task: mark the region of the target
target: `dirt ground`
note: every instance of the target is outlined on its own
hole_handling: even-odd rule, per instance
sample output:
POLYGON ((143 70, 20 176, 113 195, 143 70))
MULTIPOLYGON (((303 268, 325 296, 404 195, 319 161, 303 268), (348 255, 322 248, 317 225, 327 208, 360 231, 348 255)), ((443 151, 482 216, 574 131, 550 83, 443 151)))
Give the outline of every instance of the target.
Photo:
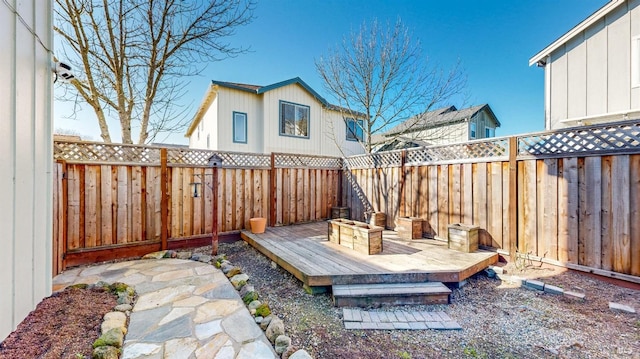
POLYGON ((92 344, 100 336, 100 327, 104 315, 113 309, 116 304, 116 297, 107 291, 96 289, 89 289, 67 288, 66 290, 56 293, 42 301, 4 341, 0 343, 0 359, 34 358, 53 359, 63 358, 67 359, 92 358, 92 344))

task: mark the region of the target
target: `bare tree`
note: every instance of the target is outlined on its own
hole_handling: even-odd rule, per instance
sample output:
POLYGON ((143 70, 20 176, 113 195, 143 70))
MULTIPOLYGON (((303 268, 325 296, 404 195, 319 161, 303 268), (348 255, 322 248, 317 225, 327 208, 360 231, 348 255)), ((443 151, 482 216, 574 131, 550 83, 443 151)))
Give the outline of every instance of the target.
POLYGON ((344 38, 341 45, 329 50, 329 55, 316 60, 316 69, 323 80, 325 89, 336 103, 345 110, 343 114, 345 120, 355 114, 364 114, 362 144, 366 152, 370 153, 372 149, 372 135, 383 132, 405 120, 415 122, 407 126, 409 132, 412 125, 418 125, 424 117, 419 115, 426 113, 434 106, 442 103, 463 90, 467 80, 457 64, 449 71, 444 71, 439 67, 431 64, 423 54, 419 41, 413 41, 407 27, 398 19, 396 23, 382 26, 375 20, 369 24, 365 23, 355 32, 344 38))
POLYGON ((65 98, 69 100, 81 99, 94 110, 99 124, 102 138, 105 142, 112 142, 107 120, 110 114, 119 120, 123 143, 133 143, 132 128, 139 129, 138 143, 142 144, 152 140, 160 133, 172 132, 182 129, 186 123, 185 110, 175 104, 184 95, 188 76, 199 74, 209 62, 237 55, 246 50, 227 43, 227 38, 235 33, 237 28, 250 22, 253 18, 254 0, 56 0, 54 31, 60 38, 65 59, 81 71, 72 82, 75 91, 67 91, 65 98))

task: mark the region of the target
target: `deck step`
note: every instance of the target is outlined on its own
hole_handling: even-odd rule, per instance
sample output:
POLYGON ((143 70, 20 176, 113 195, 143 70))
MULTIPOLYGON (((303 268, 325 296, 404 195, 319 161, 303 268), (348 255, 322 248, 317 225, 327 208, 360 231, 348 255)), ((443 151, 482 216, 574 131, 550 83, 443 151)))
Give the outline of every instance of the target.
POLYGON ((409 305, 432 304, 448 304, 451 290, 440 282, 423 282, 419 283, 365 284, 335 285, 332 286, 332 295, 335 306, 342 307, 364 307, 384 305, 409 305))

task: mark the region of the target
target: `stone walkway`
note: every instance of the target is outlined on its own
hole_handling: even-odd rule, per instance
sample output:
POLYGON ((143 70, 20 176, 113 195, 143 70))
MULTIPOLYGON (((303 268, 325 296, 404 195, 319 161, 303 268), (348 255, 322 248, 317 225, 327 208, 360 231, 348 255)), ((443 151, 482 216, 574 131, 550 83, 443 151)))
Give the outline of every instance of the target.
POLYGON ((188 260, 172 259, 151 259, 122 262, 68 270, 54 278, 54 290, 60 290, 72 284, 83 283, 92 284, 102 280, 109 283, 122 282, 134 287, 138 297, 130 317, 121 359, 198 358, 277 358, 272 346, 249 312, 237 292, 222 272, 211 265, 188 260))
POLYGON ((444 312, 410 311, 369 311, 358 309, 353 309, 343 308, 343 317, 345 329, 372 330, 424 330, 428 329, 441 330, 460 330, 463 328, 444 312))

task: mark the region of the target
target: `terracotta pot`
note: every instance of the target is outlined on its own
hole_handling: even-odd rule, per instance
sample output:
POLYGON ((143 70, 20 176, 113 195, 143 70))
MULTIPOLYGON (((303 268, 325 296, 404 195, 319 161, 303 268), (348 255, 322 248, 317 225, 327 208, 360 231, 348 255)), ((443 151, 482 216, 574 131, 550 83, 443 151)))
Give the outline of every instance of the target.
POLYGON ((266 223, 266 218, 251 218, 250 221, 251 232, 255 234, 265 233, 266 223))

